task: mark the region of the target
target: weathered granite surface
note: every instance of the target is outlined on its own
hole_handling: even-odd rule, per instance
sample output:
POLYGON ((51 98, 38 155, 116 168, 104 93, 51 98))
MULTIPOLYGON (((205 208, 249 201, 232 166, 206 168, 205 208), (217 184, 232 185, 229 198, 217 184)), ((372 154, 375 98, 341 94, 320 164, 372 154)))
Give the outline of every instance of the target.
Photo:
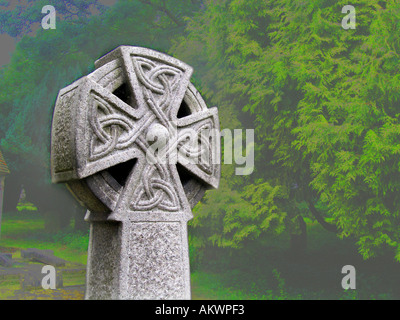
POLYGON ((199 93, 190 82, 192 68, 179 60, 152 50, 136 47, 121 46, 95 62, 96 70, 60 91, 53 116, 51 154, 53 183, 65 182, 80 203, 89 209, 85 219, 91 223, 87 276, 86 299, 190 299, 190 279, 187 237, 187 221, 192 218, 191 208, 200 200, 207 189, 218 187, 220 172, 220 146, 218 113, 216 108, 208 108, 199 93))

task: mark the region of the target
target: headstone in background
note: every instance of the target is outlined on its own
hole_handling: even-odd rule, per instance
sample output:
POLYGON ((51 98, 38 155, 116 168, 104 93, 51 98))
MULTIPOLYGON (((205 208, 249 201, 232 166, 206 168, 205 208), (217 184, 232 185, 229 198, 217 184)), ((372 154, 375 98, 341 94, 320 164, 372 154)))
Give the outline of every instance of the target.
MULTIPOLYGON (((38 265, 33 264, 28 266, 24 272, 20 274, 20 281, 21 289, 38 288, 42 288, 42 281, 46 274, 42 273, 43 265, 37 264, 38 265)), ((55 285, 57 289, 63 287, 63 281, 62 270, 57 270, 56 268, 56 272, 55 285)))
POLYGON ((55 256, 52 250, 41 250, 33 248, 29 248, 25 250, 21 250, 21 257, 45 264, 45 265, 60 266, 65 266, 66 261, 62 259, 55 256))
POLYGON ((19 198, 18 203, 26 203, 26 192, 23 185, 22 185, 19 198))
POLYGON ((1 235, 1 223, 2 219, 3 203, 3 199, 5 184, 5 177, 10 173, 9 169, 1 152, 0 150, 0 237, 1 235))
POLYGON ((216 108, 208 109, 200 94, 190 82, 192 68, 176 59, 161 53, 144 48, 121 46, 95 62, 94 72, 61 90, 58 96, 53 116, 51 156, 53 182, 66 182, 69 188, 80 202, 89 209, 86 219, 91 225, 87 270, 86 299, 191 299, 187 228, 187 221, 192 218, 191 208, 202 198, 206 189, 218 187, 220 172, 220 149, 218 113, 216 108))

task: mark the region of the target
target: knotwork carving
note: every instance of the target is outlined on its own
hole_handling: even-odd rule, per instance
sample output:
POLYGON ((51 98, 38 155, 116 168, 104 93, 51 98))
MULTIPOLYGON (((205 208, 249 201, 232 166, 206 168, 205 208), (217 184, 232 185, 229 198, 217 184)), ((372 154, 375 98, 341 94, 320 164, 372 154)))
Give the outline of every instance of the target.
POLYGON ((131 210, 140 210, 138 211, 151 210, 157 208, 168 211, 176 211, 180 209, 179 204, 178 197, 170 181, 166 165, 156 164, 151 166, 147 165, 143 171, 142 176, 142 186, 136 189, 131 206, 131 210))
POLYGON ((192 68, 182 62, 167 55, 144 48, 121 46, 95 62, 96 70, 60 91, 57 100, 53 117, 52 136, 52 182, 66 182, 69 188, 79 201, 89 209, 85 219, 91 222, 86 293, 87 299, 190 299, 190 272, 187 236, 187 221, 192 218, 191 208, 200 200, 206 189, 217 187, 219 182, 220 140, 209 132, 219 132, 217 108, 208 108, 190 80, 192 68))
MULTIPOLYGON (((91 211, 105 212, 112 211, 115 219, 123 219, 118 214, 129 212, 133 214, 150 211, 183 215, 188 219, 191 215, 190 208, 202 195, 206 188, 217 187, 219 178, 219 140, 210 138, 208 132, 219 128, 216 108, 208 109, 198 92, 189 81, 192 71, 190 67, 178 60, 153 51, 135 47, 120 47, 96 62, 96 70, 60 92, 56 106, 61 105, 65 95, 72 89, 77 90, 72 104, 75 122, 74 136, 70 140, 71 154, 75 154, 76 166, 59 173, 55 162, 52 180, 69 182, 70 187, 77 197, 88 206, 91 211), (169 145, 164 149, 167 163, 148 162, 148 152, 153 143, 159 143, 160 136, 154 141, 146 141, 149 128, 161 128, 159 132, 164 132, 169 145), (115 170, 110 170, 134 159, 138 159, 133 167, 122 166, 125 177, 114 177, 115 170), (189 113, 178 119, 178 111, 184 99, 189 113), (178 162, 185 171, 184 188, 176 166, 178 162), (82 179, 81 184, 77 183, 77 179, 82 179), (120 95, 125 91, 126 97, 120 95)), ((58 119, 54 119, 53 128, 57 128, 58 119)))
POLYGON ((191 128, 182 131, 178 138, 178 151, 181 156, 186 159, 189 163, 193 163, 198 165, 198 167, 206 173, 211 174, 212 170, 213 156, 212 149, 213 129, 213 125, 211 121, 207 121, 199 126, 195 126, 191 128))
POLYGON ((148 59, 140 57, 135 57, 133 60, 134 69, 139 80, 144 87, 150 91, 145 93, 149 96, 151 91, 151 93, 160 97, 157 100, 158 108, 162 110, 166 109, 170 104, 173 96, 179 86, 180 81, 182 77, 182 71, 174 67, 163 64, 158 64, 148 59))

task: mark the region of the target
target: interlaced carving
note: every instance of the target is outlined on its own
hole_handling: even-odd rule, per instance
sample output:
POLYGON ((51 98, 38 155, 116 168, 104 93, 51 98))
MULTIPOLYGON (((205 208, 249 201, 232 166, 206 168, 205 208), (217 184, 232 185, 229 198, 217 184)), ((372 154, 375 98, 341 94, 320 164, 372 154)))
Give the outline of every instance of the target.
POLYGON ((178 211, 180 208, 178 198, 175 190, 170 182, 167 166, 156 163, 155 165, 146 165, 146 166, 142 173, 142 185, 135 191, 131 205, 131 210, 136 210, 140 211, 147 210, 151 210, 156 208, 168 211, 178 211))
MULTIPOLYGON (((158 64, 148 59, 140 57, 135 57, 133 60, 134 69, 139 80, 143 86, 156 96, 158 96, 157 103, 160 110, 165 110, 170 104, 174 94, 178 88, 183 72, 176 68, 162 64, 158 64)), ((146 92, 147 96, 149 97, 151 93, 146 92)), ((170 114, 168 118, 172 118, 170 114)))
POLYGON ((195 126, 187 130, 183 130, 179 135, 178 140, 178 151, 181 156, 185 158, 187 162, 193 163, 198 165, 198 167, 208 174, 212 174, 212 143, 211 145, 212 137, 212 133, 213 125, 211 121, 207 121, 199 126, 195 126))
POLYGON ((127 116, 118 111, 109 104, 97 96, 93 95, 92 103, 89 115, 89 122, 93 131, 93 135, 90 144, 90 160, 93 161, 104 157, 110 154, 115 149, 124 149, 134 142, 133 138, 135 133, 133 120, 127 116))

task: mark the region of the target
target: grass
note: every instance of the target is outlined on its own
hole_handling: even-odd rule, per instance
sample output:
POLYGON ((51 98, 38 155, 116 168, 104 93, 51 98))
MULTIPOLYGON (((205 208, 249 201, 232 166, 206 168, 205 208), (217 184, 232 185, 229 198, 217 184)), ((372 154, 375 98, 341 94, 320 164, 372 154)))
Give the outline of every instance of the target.
MULTIPOLYGON (((43 232, 44 228, 44 221, 37 215, 32 215, 28 216, 19 214, 9 214, 3 219, 2 228, 3 233, 0 242, 0 247, 24 249, 28 248, 49 249, 53 250, 55 255, 68 261, 84 264, 86 264, 87 258, 88 235, 86 235, 68 230, 54 234, 47 234, 43 232)), ((258 299, 260 297, 253 293, 244 293, 238 288, 228 286, 220 280, 218 274, 199 272, 194 272, 191 277, 192 283, 192 299, 206 299, 217 300, 226 299, 230 300, 243 299, 258 299)), ((7 280, 0 280, 0 288, 1 290, 0 299, 4 299, 11 296, 14 292, 20 289, 20 281, 18 277, 12 279, 8 277, 7 280)), ((63 274, 64 285, 72 286, 81 284, 86 274, 78 273, 72 273, 70 274, 63 274)), ((36 290, 37 295, 43 295, 43 292, 36 290)), ((19 258, 18 251, 12 257, 19 258)))
MULTIPOLYGON (((20 250, 29 248, 46 249, 53 250, 54 255, 67 261, 68 262, 64 269, 77 268, 77 264, 85 266, 87 261, 87 257, 88 235, 77 232, 75 232, 70 228, 62 232, 54 233, 44 232, 45 224, 40 214, 33 210, 4 214, 1 228, 0 251, 8 252, 13 251, 13 259, 17 259, 21 258, 20 250)), ((11 276, 0 276, 0 300, 4 300, 15 299, 19 300, 62 299, 83 299, 83 291, 81 287, 85 282, 85 270, 76 272, 69 272, 63 271, 63 281, 64 287, 54 290, 46 290, 34 288, 26 289, 21 289, 21 279, 19 275, 11 276)), ((24 267, 19 265, 14 265, 14 267, 24 267)))
POLYGON ((242 291, 233 287, 226 287, 224 282, 220 280, 220 275, 211 273, 201 272, 196 271, 191 274, 192 295, 192 299, 197 300, 250 300, 259 299, 260 296, 249 293, 245 293, 242 291))
POLYGON ((7 247, 23 249, 32 248, 53 250, 56 256, 69 261, 82 264, 86 264, 87 258, 88 236, 67 230, 61 233, 52 234, 43 232, 44 228, 44 221, 37 215, 28 217, 14 214, 9 217, 5 216, 2 223, 0 245, 0 247, 7 247))
POLYGON ((19 203, 16 208, 19 212, 24 211, 36 211, 38 210, 36 206, 33 204, 29 202, 25 202, 27 203, 19 203))
POLYGON ((244 249, 229 252, 227 249, 209 248, 198 254, 192 247, 192 256, 202 256, 202 263, 192 264, 196 271, 205 275, 214 273, 214 278, 210 281, 204 280, 213 291, 217 292, 215 296, 222 296, 218 291, 218 287, 230 288, 235 296, 251 299, 295 300, 299 299, 310 300, 357 300, 392 299, 396 300, 400 298, 400 264, 394 260, 393 252, 384 252, 377 258, 365 260, 360 256, 352 239, 342 240, 327 232, 317 224, 310 224, 308 228, 309 233, 307 253, 296 255, 289 251, 289 238, 285 235, 272 239, 265 239, 264 244, 247 242, 244 249), (341 272, 344 265, 353 265, 356 269, 356 279, 357 289, 345 291, 341 286, 341 282, 344 276, 341 272))
MULTIPOLYGON (((352 240, 340 240, 335 235, 325 232, 318 224, 308 224, 309 244, 307 253, 302 256, 293 256, 288 251, 288 239, 286 235, 276 238, 265 238, 263 244, 248 243, 244 250, 230 252, 226 249, 210 248, 200 254, 191 246, 191 258, 198 256, 202 259, 194 259, 191 264, 192 299, 217 300, 264 300, 337 299, 341 300, 370 299, 400 299, 400 264, 395 262, 392 255, 383 253, 379 258, 364 261, 358 253, 352 240), (341 280, 344 276, 340 269, 347 264, 354 265, 357 271, 357 290, 344 291, 341 287, 341 280)), ((5 214, 2 225, 2 235, 0 241, 0 247, 24 249, 34 247, 40 249, 52 249, 55 255, 68 261, 85 265, 87 261, 88 233, 76 232, 72 228, 56 233, 44 233, 44 222, 38 212, 30 212, 5 214)), ((78 285, 84 282, 85 273, 63 274, 65 285, 78 285)), ((19 282, 15 279, 0 280, 0 289, 6 289, 7 294, 19 287, 19 282)), ((76 291, 64 293, 66 298, 83 298, 76 291)), ((4 297, 4 291, 0 298, 4 297)))
POLYGON ((254 282, 249 286, 244 287, 235 283, 230 276, 225 277, 218 273, 213 273, 197 271, 191 273, 192 289, 192 299, 209 300, 296 300, 301 299, 301 295, 289 295, 286 289, 285 280, 280 277, 280 273, 276 270, 274 270, 274 276, 278 283, 277 289, 257 288, 254 282))

